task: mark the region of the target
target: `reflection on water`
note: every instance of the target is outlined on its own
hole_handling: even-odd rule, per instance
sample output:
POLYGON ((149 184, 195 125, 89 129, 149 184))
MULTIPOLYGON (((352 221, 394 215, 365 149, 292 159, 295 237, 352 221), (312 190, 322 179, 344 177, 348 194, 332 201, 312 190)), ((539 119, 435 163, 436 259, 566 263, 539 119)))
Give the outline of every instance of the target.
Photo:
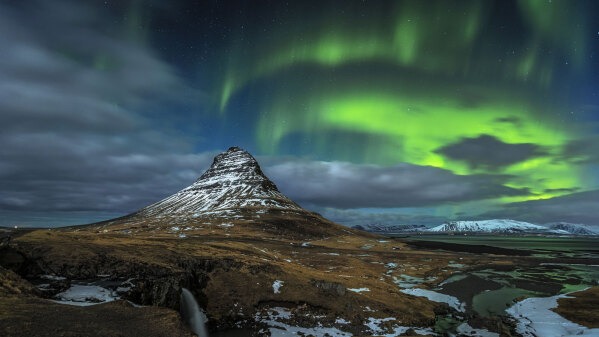
POLYGON ((473 310, 482 316, 491 317, 503 314, 505 310, 512 305, 516 299, 526 296, 530 297, 533 296, 542 296, 542 294, 535 292, 517 288, 509 287, 505 287, 495 290, 485 291, 476 295, 472 299, 473 310))
POLYGON ((507 307, 513 304, 515 300, 525 297, 546 297, 584 289, 598 284, 599 278, 599 266, 592 266, 540 265, 542 266, 520 267, 509 270, 486 269, 455 274, 440 284, 437 291, 454 296, 466 303, 468 309, 472 310, 482 316, 490 317, 502 314, 507 307))

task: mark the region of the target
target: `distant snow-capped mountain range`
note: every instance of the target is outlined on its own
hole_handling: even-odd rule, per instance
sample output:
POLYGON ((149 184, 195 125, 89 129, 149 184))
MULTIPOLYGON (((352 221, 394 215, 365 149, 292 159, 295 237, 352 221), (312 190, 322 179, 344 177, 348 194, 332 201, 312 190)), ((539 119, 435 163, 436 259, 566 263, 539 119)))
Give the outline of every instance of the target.
POLYGON ((561 235, 599 235, 599 231, 588 225, 567 223, 563 222, 553 223, 542 225, 534 224, 526 222, 507 219, 494 219, 490 220, 464 221, 451 221, 431 228, 421 225, 393 225, 373 224, 353 226, 354 228, 371 232, 386 233, 407 233, 411 232, 432 233, 491 233, 514 234, 534 234, 561 235))

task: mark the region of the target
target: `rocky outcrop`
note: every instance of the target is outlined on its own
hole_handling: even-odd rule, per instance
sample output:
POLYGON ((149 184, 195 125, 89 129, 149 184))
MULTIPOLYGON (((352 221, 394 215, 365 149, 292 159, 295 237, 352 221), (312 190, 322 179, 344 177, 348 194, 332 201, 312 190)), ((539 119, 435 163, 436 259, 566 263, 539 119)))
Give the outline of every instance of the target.
POLYGON ((321 290, 322 293, 326 295, 338 296, 342 296, 346 294, 346 288, 342 284, 335 282, 330 282, 322 280, 312 280, 311 283, 312 285, 321 290))
POLYGON ((0 267, 0 296, 28 295, 38 295, 39 293, 31 284, 12 271, 1 266, 0 267))

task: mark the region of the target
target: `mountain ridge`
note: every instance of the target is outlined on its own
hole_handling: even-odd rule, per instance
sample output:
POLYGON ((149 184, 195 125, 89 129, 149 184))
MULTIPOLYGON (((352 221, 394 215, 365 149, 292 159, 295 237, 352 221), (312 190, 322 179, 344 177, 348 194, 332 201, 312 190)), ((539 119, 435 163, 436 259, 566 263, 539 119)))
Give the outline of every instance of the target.
POLYGON ((427 227, 423 225, 390 225, 376 224, 356 225, 351 228, 376 233, 445 233, 483 233, 520 234, 570 235, 577 235, 588 236, 599 235, 599 231, 595 230, 592 226, 562 222, 544 224, 540 225, 527 222, 508 219, 491 219, 489 220, 471 220, 449 221, 440 225, 431 227, 427 227))

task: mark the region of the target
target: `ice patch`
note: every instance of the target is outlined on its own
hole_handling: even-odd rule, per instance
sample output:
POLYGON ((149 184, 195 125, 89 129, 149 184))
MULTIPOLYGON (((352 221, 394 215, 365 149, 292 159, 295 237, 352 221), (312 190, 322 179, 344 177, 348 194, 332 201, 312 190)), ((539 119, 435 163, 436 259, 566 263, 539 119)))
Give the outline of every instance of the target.
POLYGON ((458 326, 456 331, 460 334, 469 336, 486 337, 500 337, 499 333, 492 332, 485 329, 478 329, 471 327, 468 323, 464 323, 459 326, 458 326))
POLYGON ((42 275, 41 278, 44 279, 56 281, 59 281, 66 280, 66 277, 59 276, 53 275, 42 275))
POLYGON ((461 312, 465 312, 465 303, 461 303, 456 297, 444 294, 429 290, 417 288, 412 288, 410 289, 405 289, 399 290, 403 293, 408 294, 415 296, 424 297, 432 301, 436 302, 445 303, 456 310, 461 312))
POLYGON ((357 293, 365 292, 369 292, 371 290, 368 288, 349 288, 346 290, 351 291, 357 293))
POLYGON ((119 296, 112 291, 98 286, 82 285, 74 285, 65 291, 60 293, 55 296, 57 303, 81 306, 86 306, 98 304, 113 301, 119 299, 119 296))
POLYGON ((273 291, 276 294, 280 293, 280 290, 283 285, 284 281, 279 280, 275 280, 272 285, 273 291))
POLYGON ((505 311, 517 320, 517 324, 516 331, 524 337, 534 337, 538 336, 549 337, 590 336, 599 336, 599 328, 590 329, 570 321, 549 309, 558 307, 557 299, 561 298, 565 298, 569 296, 565 295, 560 295, 544 298, 529 298, 519 302, 505 311))

